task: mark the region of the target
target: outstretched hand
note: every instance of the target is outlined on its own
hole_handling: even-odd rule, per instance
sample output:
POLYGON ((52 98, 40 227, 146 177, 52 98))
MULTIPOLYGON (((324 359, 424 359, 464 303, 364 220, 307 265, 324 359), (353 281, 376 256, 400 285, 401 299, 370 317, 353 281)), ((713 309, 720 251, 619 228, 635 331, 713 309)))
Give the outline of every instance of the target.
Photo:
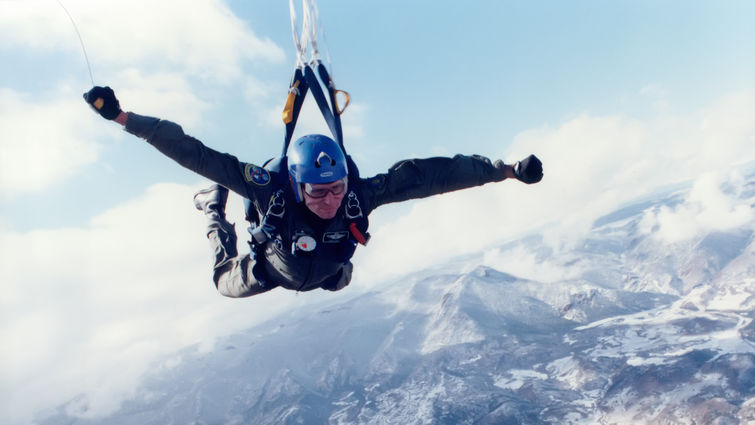
POLYGON ((532 184, 541 181, 543 174, 542 163, 535 155, 531 155, 513 165, 514 177, 527 184, 532 184))
POLYGON ((104 118, 109 120, 113 120, 122 112, 120 106, 118 99, 115 96, 114 92, 110 87, 106 86, 104 87, 96 86, 83 95, 86 102, 100 115, 104 118))

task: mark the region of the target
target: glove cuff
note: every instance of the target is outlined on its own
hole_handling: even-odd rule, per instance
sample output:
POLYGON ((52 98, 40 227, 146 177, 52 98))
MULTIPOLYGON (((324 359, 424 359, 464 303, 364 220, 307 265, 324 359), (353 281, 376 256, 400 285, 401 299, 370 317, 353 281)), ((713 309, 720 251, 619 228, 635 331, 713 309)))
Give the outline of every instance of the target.
POLYGON ((496 181, 503 181, 507 179, 506 172, 506 165, 502 160, 498 159, 493 164, 494 167, 496 171, 495 176, 496 181))

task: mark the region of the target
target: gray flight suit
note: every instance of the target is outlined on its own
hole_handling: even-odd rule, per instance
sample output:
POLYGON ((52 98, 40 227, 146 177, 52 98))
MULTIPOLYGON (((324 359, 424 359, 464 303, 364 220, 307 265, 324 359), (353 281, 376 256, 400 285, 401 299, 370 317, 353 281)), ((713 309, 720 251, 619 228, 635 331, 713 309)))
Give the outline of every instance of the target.
MULTIPOLYGON (((209 214, 208 237, 215 252, 214 281, 219 292, 227 297, 246 297, 265 292, 278 286, 297 291, 307 291, 318 288, 337 291, 350 283, 353 267, 350 260, 355 247, 349 236, 348 222, 342 212, 330 220, 322 220, 307 209, 304 203, 296 203, 289 185, 280 179, 287 179, 286 173, 274 173, 252 164, 239 161, 235 156, 208 148, 198 140, 184 133, 180 126, 170 121, 129 113, 126 130, 143 139, 181 165, 209 179, 250 200, 261 216, 267 212, 270 203, 279 188, 285 187, 285 219, 278 230, 279 236, 268 241, 257 252, 256 259, 249 255, 237 255, 235 228, 223 218, 209 214), (292 242, 298 234, 312 235, 318 249, 309 253, 292 253, 292 242)), ((359 193, 364 204, 360 206, 363 214, 368 215, 376 208, 385 204, 416 199, 504 180, 504 171, 492 165, 488 158, 476 155, 471 156, 457 155, 452 158, 442 157, 403 160, 393 165, 387 172, 349 183, 348 191, 359 193)))

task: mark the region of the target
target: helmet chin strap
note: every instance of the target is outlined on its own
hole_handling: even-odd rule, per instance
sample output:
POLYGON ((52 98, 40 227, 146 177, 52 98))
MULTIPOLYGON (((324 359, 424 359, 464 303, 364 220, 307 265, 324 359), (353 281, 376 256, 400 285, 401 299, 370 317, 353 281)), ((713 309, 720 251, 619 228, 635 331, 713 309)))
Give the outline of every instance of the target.
POLYGON ((294 178, 289 173, 289 179, 294 195, 295 199, 297 203, 300 203, 304 201, 303 192, 303 185, 304 184, 295 182, 294 178))

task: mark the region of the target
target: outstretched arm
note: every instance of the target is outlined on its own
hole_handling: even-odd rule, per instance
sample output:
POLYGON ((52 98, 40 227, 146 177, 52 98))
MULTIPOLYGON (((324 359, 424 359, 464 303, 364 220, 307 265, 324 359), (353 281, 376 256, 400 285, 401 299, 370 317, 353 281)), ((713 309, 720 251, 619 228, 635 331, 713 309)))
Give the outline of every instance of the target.
POLYGON ((434 195, 482 185, 487 183, 503 181, 508 178, 514 178, 529 183, 536 183, 542 176, 542 167, 538 159, 532 156, 513 165, 508 165, 499 160, 492 164, 488 158, 477 155, 468 156, 458 154, 452 158, 439 157, 424 159, 414 159, 401 161, 392 166, 388 172, 363 181, 362 190, 366 197, 370 210, 384 204, 426 197, 434 195))
POLYGON ((244 167, 235 156, 219 152, 206 146, 196 139, 184 133, 180 126, 172 122, 151 117, 143 116, 131 112, 127 113, 121 110, 120 105, 112 90, 108 87, 95 87, 84 95, 85 100, 103 117, 114 121, 123 126, 129 132, 147 141, 161 152, 181 165, 252 200, 252 194, 247 193, 249 186, 246 184, 243 171, 244 167))

